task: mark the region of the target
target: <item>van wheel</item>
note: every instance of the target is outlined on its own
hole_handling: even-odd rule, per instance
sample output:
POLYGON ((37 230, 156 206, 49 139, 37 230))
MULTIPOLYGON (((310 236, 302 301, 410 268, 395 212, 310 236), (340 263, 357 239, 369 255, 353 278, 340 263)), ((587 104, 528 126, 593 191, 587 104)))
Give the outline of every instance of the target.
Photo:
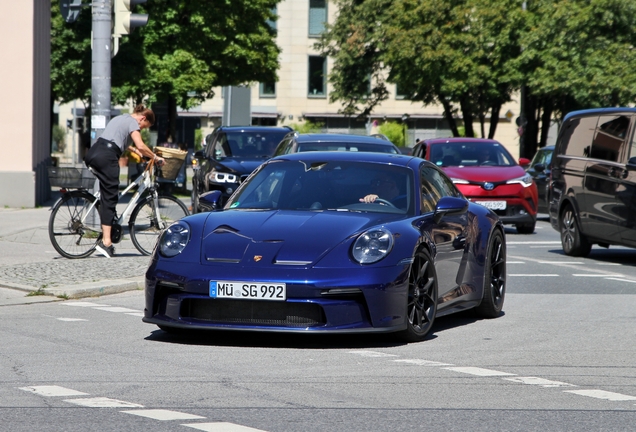
POLYGON ((581 233, 576 220, 575 213, 571 205, 566 205, 562 213, 559 221, 561 241, 563 250, 566 255, 582 257, 586 256, 590 253, 592 245, 588 241, 586 237, 581 233))

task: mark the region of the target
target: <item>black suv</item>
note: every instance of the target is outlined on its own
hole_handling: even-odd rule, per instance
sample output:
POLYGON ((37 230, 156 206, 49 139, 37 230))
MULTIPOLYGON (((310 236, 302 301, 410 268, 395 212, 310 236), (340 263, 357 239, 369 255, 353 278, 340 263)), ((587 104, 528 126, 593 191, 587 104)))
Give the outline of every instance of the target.
POLYGON ((192 213, 197 213, 199 209, 199 198, 200 194, 210 191, 218 190, 222 192, 221 202, 224 203, 244 179, 248 176, 262 163, 271 157, 277 145, 292 129, 288 127, 244 126, 222 126, 215 129, 205 140, 205 148, 195 153, 195 158, 192 194, 192 213))
POLYGON ((608 247, 615 244, 636 248, 636 141, 634 135, 636 127, 636 108, 604 108, 569 113, 565 118, 556 143, 550 166, 551 174, 548 191, 550 221, 554 229, 559 230, 564 253, 573 256, 588 256, 593 244, 608 247))

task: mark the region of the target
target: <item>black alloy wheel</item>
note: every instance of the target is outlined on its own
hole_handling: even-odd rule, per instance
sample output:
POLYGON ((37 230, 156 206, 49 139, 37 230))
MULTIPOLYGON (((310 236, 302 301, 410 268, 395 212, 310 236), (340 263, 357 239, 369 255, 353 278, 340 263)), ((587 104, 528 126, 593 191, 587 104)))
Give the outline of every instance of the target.
POLYGON ((433 261, 429 253, 426 249, 421 249, 415 254, 413 263, 409 275, 407 305, 406 309, 407 317, 407 328, 399 334, 400 339, 410 342, 415 342, 423 340, 432 328, 437 311, 438 297, 437 277, 433 261))
POLYGON ((502 310, 505 296, 506 282, 506 245, 503 233, 499 229, 495 229, 492 233, 488 246, 486 260, 484 267, 484 278, 483 295, 481 303, 475 310, 477 315, 484 318, 494 318, 499 316, 502 310))
POLYGON ((561 241, 563 250, 566 255, 573 256, 582 257, 586 256, 590 253, 592 246, 581 233, 577 222, 575 213, 571 205, 566 205, 562 213, 559 221, 561 241))

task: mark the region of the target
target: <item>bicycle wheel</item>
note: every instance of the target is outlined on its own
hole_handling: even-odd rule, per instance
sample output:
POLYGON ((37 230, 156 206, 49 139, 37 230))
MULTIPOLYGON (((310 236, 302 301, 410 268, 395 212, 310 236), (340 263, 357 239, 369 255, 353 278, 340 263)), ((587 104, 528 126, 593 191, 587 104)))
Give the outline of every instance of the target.
POLYGON ((150 255, 162 231, 175 221, 189 214, 188 210, 184 203, 175 197, 170 195, 162 195, 158 197, 159 209, 159 218, 155 214, 152 194, 135 207, 129 221, 129 227, 131 239, 135 247, 144 255, 150 255))
POLYGON ((65 194, 63 198, 54 205, 49 221, 49 235, 52 245, 60 255, 70 259, 83 258, 90 256, 94 251, 95 245, 101 234, 101 227, 100 218, 97 210, 99 201, 91 208, 96 199, 93 195, 85 191, 73 191, 65 194))

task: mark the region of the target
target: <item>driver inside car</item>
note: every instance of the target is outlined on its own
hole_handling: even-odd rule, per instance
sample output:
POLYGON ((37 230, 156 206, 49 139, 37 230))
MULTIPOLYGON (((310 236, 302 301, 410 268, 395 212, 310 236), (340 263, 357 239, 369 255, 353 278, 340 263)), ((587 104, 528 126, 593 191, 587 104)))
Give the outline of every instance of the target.
POLYGON ((374 178, 371 182, 372 193, 360 198, 360 202, 367 203, 374 203, 376 200, 381 199, 388 201, 396 207, 402 207, 403 202, 405 197, 405 195, 400 194, 400 191, 394 178, 386 174, 380 174, 374 178))

